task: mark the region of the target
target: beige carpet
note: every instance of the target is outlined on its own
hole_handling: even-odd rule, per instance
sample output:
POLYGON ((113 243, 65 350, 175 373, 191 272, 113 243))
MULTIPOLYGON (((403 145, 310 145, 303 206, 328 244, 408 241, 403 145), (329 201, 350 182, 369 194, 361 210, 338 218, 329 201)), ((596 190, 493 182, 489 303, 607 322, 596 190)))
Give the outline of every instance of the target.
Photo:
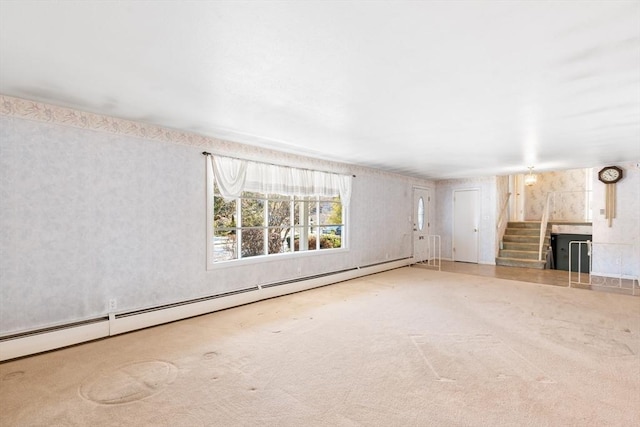
POLYGON ((15 361, 0 364, 0 424, 4 426, 426 426, 508 425, 513 426, 640 426, 640 298, 413 268, 404 268, 359 279, 15 361))

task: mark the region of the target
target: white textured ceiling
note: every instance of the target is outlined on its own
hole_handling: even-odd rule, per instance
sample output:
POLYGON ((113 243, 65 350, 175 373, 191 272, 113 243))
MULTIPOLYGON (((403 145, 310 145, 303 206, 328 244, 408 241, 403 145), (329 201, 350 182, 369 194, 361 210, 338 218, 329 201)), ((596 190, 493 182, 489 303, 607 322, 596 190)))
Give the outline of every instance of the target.
POLYGON ((0 93, 171 127, 235 141, 434 179, 524 172, 529 164, 539 171, 583 167, 640 159, 640 1, 424 1, 267 1, 263 2, 161 1, 0 1, 0 6, 0 93))

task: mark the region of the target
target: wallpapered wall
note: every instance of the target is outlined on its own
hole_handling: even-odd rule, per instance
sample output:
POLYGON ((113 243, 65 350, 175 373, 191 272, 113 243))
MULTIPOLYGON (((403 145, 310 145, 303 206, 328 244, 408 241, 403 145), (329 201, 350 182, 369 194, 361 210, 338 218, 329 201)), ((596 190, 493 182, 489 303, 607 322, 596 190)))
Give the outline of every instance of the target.
POLYGON ((534 186, 525 186, 525 221, 540 221, 546 204, 547 193, 555 193, 550 208, 550 219, 562 221, 585 221, 586 197, 585 193, 586 187, 587 169, 572 169, 574 170, 554 171, 537 174, 538 180, 534 186))
POLYGON ((496 246, 496 205, 497 201, 496 194, 497 189, 495 176, 475 178, 437 181, 436 186, 436 223, 435 234, 441 235, 442 255, 443 259, 453 259, 452 248, 453 218, 453 190, 480 189, 481 213, 479 235, 479 264, 495 264, 496 246))
POLYGON ((593 220, 593 273, 599 275, 621 275, 640 279, 640 170, 635 162, 616 164, 623 169, 623 179, 616 184, 617 199, 616 216, 610 228, 608 222, 600 212, 605 206, 605 185, 598 180, 597 173, 604 165, 594 168, 593 179, 593 205, 594 209, 593 220))
POLYGON ((107 313, 107 300, 116 297, 119 310, 132 310, 176 302, 277 281, 318 274, 407 257, 412 255, 411 223, 413 186, 434 187, 433 183, 365 168, 287 154, 141 124, 8 97, 0 97, 0 312, 0 335, 98 317, 107 313), (267 259, 259 263, 206 270, 206 222, 205 157, 200 154, 203 150, 255 160, 355 175, 350 210, 349 251, 284 259, 267 259))
POLYGON ((590 169, 577 169, 539 174, 537 183, 533 186, 525 188, 525 220, 540 220, 546 199, 546 192, 567 192, 561 196, 557 196, 555 206, 552 204, 552 220, 584 221, 584 213, 587 206, 584 195, 587 179, 591 178, 592 193, 591 197, 592 227, 584 227, 578 228, 566 226, 557 226, 553 232, 572 233, 591 233, 594 244, 592 256, 593 262, 593 273, 597 275, 613 276, 621 274, 627 277, 640 278, 640 213, 640 171, 634 161, 617 165, 624 169, 624 179, 617 184, 617 217, 610 228, 600 211, 605 205, 605 185, 598 180, 597 173, 605 165, 590 169))

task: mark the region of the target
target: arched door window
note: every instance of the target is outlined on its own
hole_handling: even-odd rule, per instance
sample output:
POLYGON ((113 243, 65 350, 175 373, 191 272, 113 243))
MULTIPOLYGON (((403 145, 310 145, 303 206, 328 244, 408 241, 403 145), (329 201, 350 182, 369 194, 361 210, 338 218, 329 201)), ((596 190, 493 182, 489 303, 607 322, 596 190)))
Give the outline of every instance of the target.
POLYGON ((422 231, 424 227, 424 218, 425 214, 424 201, 423 197, 420 197, 418 201, 417 223, 418 227, 419 230, 422 231))

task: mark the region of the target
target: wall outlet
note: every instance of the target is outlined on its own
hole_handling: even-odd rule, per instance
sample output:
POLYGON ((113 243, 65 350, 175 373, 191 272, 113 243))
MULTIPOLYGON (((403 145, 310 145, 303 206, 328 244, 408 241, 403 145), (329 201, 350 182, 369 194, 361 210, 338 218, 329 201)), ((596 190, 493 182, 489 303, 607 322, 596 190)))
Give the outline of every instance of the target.
POLYGON ((109 312, 112 312, 116 310, 117 308, 117 300, 114 298, 108 300, 108 308, 109 312))

